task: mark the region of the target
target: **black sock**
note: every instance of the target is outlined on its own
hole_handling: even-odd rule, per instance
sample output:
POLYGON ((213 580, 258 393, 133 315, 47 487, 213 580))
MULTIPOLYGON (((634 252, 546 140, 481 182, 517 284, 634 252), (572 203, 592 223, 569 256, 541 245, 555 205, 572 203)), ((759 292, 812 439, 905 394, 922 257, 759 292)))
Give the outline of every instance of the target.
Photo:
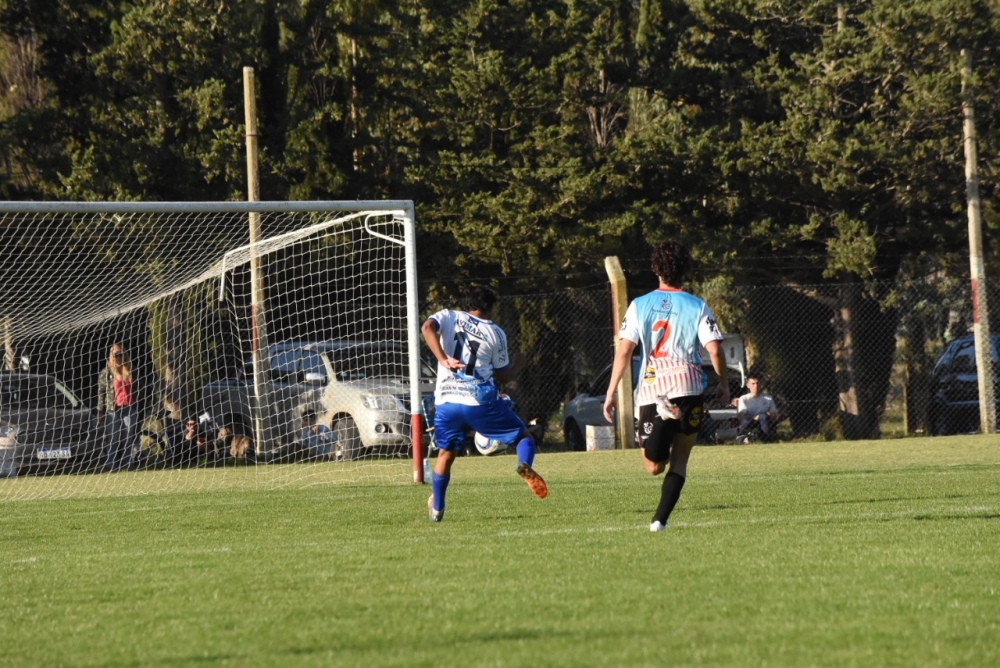
POLYGON ((686 479, 685 476, 670 471, 665 477, 661 490, 661 498, 653 520, 666 524, 667 520, 672 512, 679 498, 686 479))

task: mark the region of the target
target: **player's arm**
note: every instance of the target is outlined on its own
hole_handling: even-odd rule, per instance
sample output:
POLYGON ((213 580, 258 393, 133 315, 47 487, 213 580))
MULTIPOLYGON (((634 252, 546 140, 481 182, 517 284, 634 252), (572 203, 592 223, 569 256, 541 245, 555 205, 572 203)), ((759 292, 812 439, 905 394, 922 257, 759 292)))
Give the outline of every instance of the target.
POLYGON ((518 352, 511 355, 510 362, 506 367, 499 369, 494 369, 493 377, 496 384, 501 385, 516 379, 527 362, 527 356, 522 352, 518 352))
POLYGON ((445 352, 438 336, 438 322, 432 318, 427 318, 421 326, 421 331, 423 338, 429 349, 439 363, 449 370, 457 370, 463 368, 464 364, 459 360, 448 356, 445 352))
POLYGON ((779 411, 776 403, 772 397, 768 395, 767 400, 768 398, 767 414, 771 417, 775 419, 779 419, 779 411))
POLYGON ((625 371, 631 367, 631 358, 637 344, 629 339, 621 338, 614 359, 612 371, 604 404, 603 411, 605 417, 609 423, 613 421, 611 413, 615 403, 615 394, 618 386, 624 375, 625 371))
POLYGON ((705 344, 705 348, 709 354, 714 369, 719 378, 718 399, 723 405, 728 405, 730 397, 725 354, 724 349, 719 340, 710 340, 705 344))

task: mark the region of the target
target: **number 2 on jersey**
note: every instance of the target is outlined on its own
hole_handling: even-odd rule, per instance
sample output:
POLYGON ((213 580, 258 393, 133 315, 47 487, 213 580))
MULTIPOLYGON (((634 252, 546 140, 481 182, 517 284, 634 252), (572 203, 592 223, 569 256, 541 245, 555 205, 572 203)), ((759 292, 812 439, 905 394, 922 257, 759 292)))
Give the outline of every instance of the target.
POLYGON ((650 355, 651 358, 662 358, 667 356, 666 352, 662 350, 670 335, 670 326, 669 321, 663 320, 658 320, 652 324, 651 330, 654 334, 658 331, 662 331, 662 335, 657 341, 650 355))

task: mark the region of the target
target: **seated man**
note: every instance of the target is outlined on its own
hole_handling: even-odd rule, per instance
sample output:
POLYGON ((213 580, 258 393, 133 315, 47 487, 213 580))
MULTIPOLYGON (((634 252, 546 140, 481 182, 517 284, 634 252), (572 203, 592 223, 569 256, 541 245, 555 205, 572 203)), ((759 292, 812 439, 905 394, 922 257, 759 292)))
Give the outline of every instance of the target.
POLYGON ((336 436, 326 425, 317 423, 317 417, 314 411, 309 410, 303 413, 302 418, 303 426, 296 443, 303 456, 310 459, 315 458, 331 459, 334 455, 333 445, 336 440, 336 436))
POLYGON ((748 393, 739 397, 737 404, 737 416, 739 423, 737 443, 746 443, 755 441, 770 442, 774 440, 776 426, 781 418, 776 404, 771 396, 761 393, 761 379, 759 373, 751 371, 747 374, 746 381, 748 393))

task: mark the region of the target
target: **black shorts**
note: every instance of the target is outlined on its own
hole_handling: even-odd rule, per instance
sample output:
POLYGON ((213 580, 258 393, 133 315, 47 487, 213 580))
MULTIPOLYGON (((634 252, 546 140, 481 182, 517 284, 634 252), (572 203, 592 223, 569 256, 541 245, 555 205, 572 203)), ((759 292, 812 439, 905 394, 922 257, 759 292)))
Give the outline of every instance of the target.
POLYGON ((703 416, 704 399, 701 394, 676 398, 670 401, 676 408, 676 418, 664 419, 659 416, 657 404, 640 406, 639 415, 638 433, 639 447, 644 448, 646 458, 654 462, 665 462, 669 460, 670 449, 676 434, 692 435, 698 432, 703 416))

